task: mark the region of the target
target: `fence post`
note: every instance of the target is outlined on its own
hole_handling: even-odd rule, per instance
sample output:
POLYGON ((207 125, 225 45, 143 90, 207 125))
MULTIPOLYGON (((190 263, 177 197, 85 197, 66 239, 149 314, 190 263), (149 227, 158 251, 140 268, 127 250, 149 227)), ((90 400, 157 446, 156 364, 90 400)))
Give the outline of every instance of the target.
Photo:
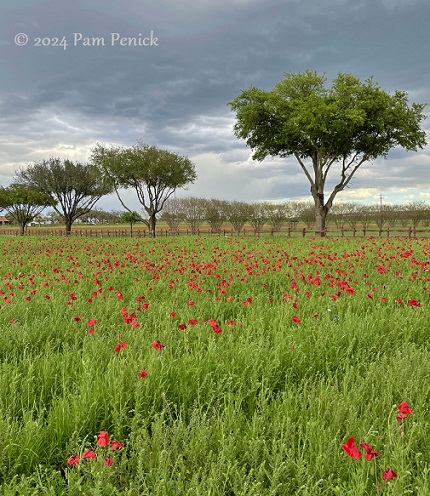
POLYGON ((305 237, 306 235, 306 228, 303 228, 302 231, 302 237, 305 237))

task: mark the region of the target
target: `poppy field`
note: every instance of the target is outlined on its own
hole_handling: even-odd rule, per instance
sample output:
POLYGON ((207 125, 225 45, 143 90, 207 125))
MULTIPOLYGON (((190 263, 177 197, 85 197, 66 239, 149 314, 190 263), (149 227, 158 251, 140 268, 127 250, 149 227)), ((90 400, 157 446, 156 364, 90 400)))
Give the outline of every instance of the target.
POLYGON ((362 239, 200 238, 148 239, 16 238, 2 237, 0 247, 0 488, 3 495, 299 495, 430 495, 430 319, 430 242, 424 239, 362 239))

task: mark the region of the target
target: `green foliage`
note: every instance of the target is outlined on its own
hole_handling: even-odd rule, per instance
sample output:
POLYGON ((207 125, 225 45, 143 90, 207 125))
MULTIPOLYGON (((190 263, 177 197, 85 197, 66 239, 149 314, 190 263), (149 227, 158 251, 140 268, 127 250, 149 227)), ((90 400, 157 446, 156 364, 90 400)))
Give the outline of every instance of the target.
POLYGON ((131 211, 124 203, 119 194, 118 188, 134 189, 138 200, 148 214, 149 220, 145 222, 154 234, 156 222, 156 215, 163 210, 164 204, 175 191, 175 190, 195 181, 196 177, 195 166, 188 158, 163 149, 141 143, 131 147, 106 147, 100 144, 95 147, 92 153, 92 161, 104 170, 105 174, 110 177, 114 188, 121 203, 126 210, 131 211))
POLYGON ((112 187, 106 178, 96 166, 89 164, 75 163, 67 159, 62 161, 58 158, 50 158, 22 169, 16 174, 17 182, 37 190, 51 198, 53 208, 64 220, 66 224, 66 231, 70 232, 73 222, 90 211, 98 200, 103 196, 112 192, 112 187))
POLYGON ((23 235, 26 225, 29 223, 48 206, 54 206, 54 200, 48 195, 41 192, 33 187, 15 183, 7 187, 0 187, 0 210, 5 210, 11 217, 11 218, 21 226, 21 232, 23 235))

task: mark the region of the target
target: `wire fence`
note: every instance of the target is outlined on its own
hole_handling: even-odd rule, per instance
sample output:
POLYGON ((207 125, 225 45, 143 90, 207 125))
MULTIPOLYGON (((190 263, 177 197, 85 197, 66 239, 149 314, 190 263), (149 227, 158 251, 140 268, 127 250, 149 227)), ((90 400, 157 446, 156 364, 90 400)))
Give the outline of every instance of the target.
MULTIPOLYGON (((394 237, 417 238, 430 238, 430 227, 419 229, 411 227, 406 229, 388 228, 336 229, 327 229, 323 232, 307 228, 286 228, 279 230, 269 229, 255 230, 250 228, 237 231, 233 229, 222 229, 218 230, 208 229, 198 229, 194 230, 182 228, 178 229, 159 228, 155 232, 155 236, 147 229, 133 228, 135 229, 87 228, 74 227, 68 234, 63 228, 30 227, 25 230, 24 236, 61 237, 71 236, 76 237, 103 238, 141 238, 183 236, 217 236, 232 237, 236 236, 251 237, 267 236, 272 237, 290 237, 294 238, 319 237, 341 238, 372 237, 387 238, 394 237)), ((0 230, 0 235, 13 236, 22 236, 20 228, 4 228, 0 230)))

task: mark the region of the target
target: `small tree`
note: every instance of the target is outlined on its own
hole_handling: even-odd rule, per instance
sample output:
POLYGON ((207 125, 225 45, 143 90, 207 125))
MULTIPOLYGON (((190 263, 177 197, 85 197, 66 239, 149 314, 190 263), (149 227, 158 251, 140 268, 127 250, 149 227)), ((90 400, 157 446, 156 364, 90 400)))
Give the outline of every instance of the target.
POLYGON ((203 198, 191 197, 181 199, 181 208, 183 213, 183 217, 185 222, 191 230, 192 234, 197 234, 199 229, 203 222, 205 218, 205 201, 203 198))
POLYGON ((274 232, 275 231, 281 231, 282 227, 287 221, 287 216, 288 216, 286 204, 267 204, 266 206, 267 218, 274 232))
POLYGON ((50 196, 40 192, 37 189, 20 184, 13 183, 8 188, 0 187, 0 209, 5 210, 9 215, 12 220, 19 224, 21 235, 24 235, 26 226, 31 222, 48 206, 53 206, 53 202, 50 196))
POLYGON ((130 208, 126 206, 119 192, 119 188, 134 189, 138 200, 148 215, 148 220, 142 220, 150 229, 151 234, 155 237, 155 232, 157 216, 163 209, 166 202, 176 189, 185 187, 189 183, 194 182, 196 178, 195 165, 186 157, 139 142, 136 146, 128 148, 114 147, 109 148, 99 144, 92 151, 92 161, 104 170, 106 176, 111 178, 113 187, 121 204, 127 211, 132 212, 130 208))
POLYGON ((58 158, 50 158, 22 169, 16 174, 17 182, 37 190, 41 193, 51 198, 53 208, 65 221, 66 234, 70 234, 72 225, 76 220, 89 212, 101 197, 112 192, 112 185, 96 166, 89 164, 75 163, 67 159, 62 161, 58 158))
POLYGON ((182 199, 170 198, 166 201, 161 218, 161 219, 167 223, 171 231, 178 231, 179 226, 182 221, 184 221, 185 217, 183 206, 184 205, 182 199))
POLYGON ((204 200, 205 219, 210 226, 212 231, 218 233, 221 231, 222 225, 226 222, 227 218, 227 202, 217 199, 204 200))
POLYGON ((263 202, 256 202, 251 204, 251 209, 249 217, 249 221, 254 230, 255 233, 259 233, 261 231, 268 220, 267 204, 263 202))
POLYGON ((133 232, 133 225, 138 222, 142 222, 142 219, 140 215, 135 211, 128 212, 127 210, 127 212, 123 212, 121 216, 121 221, 130 225, 130 235, 132 238, 133 232))
POLYGON ((232 226, 238 235, 243 228, 245 224, 249 219, 252 211, 252 207, 249 203, 237 201, 233 201, 226 204, 226 216, 227 220, 232 226))

